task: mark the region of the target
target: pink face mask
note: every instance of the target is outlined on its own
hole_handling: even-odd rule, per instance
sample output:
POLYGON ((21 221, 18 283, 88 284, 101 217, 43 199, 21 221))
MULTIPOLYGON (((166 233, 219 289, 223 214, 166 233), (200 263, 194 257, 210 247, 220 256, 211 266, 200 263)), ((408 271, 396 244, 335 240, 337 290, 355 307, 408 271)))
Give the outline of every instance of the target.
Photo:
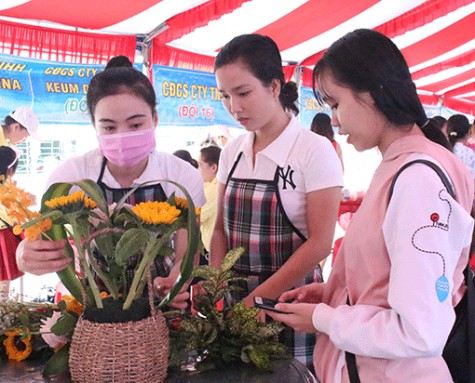
POLYGON ((98 136, 100 151, 107 160, 116 165, 126 167, 131 167, 139 163, 146 158, 156 145, 155 138, 155 128, 133 132, 99 135, 98 136))

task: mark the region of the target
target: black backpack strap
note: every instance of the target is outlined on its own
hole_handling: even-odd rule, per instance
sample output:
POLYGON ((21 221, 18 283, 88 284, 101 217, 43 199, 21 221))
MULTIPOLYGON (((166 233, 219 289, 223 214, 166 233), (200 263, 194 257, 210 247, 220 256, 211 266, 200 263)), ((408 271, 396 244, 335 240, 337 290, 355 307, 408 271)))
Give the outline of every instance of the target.
MULTIPOLYGON (((455 199, 456 195, 450 182, 444 172, 434 163, 428 160, 422 159, 416 159, 405 164, 397 171, 392 180, 389 191, 389 196, 388 203, 392 196, 395 183, 400 174, 408 167, 416 163, 421 163, 426 165, 433 169, 438 175, 450 195, 455 199)), ((355 354, 349 352, 345 352, 345 356, 350 383, 360 383, 360 380, 356 364, 356 358, 355 354)), ((469 300, 469 306, 471 302, 473 320, 472 322, 474 325, 470 333, 475 343, 475 301, 470 301, 470 296, 468 296, 469 300)), ((468 275, 472 276, 469 266, 466 275, 466 281, 469 285, 468 275)), ((469 356, 475 360, 475 350, 469 356)), ((472 290, 472 295, 474 294, 473 277, 471 286, 472 290)), ((472 379, 475 380, 475 371, 472 371, 472 379)), ((471 364, 471 370, 475 369, 475 363, 471 364)), ((471 339, 470 345, 475 345, 471 339)), ((347 304, 350 305, 349 298, 347 300, 347 304)), ((470 382, 475 383, 475 381, 470 382)))
POLYGON ((395 183, 400 174, 408 167, 416 163, 421 163, 426 165, 433 169, 438 175, 450 195, 456 200, 456 195, 451 184, 449 180, 443 171, 434 163, 428 160, 422 159, 418 159, 409 162, 403 165, 397 172, 393 178, 390 186, 389 195, 389 201, 392 196, 395 183))

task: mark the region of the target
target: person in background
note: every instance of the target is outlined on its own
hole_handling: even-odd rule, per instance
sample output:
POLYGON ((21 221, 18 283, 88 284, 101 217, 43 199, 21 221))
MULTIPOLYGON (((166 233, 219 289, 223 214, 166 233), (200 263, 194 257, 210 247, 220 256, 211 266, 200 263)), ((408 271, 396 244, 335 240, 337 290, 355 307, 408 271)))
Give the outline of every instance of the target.
POLYGON ((177 150, 172 154, 179 158, 191 164, 193 167, 198 168, 198 164, 197 160, 195 160, 187 150, 177 150))
MULTIPOLYGON (((105 69, 92 78, 87 92, 87 103, 93 126, 96 130, 99 147, 81 156, 68 159, 53 172, 47 182, 47 186, 57 182, 73 182, 83 179, 95 180, 101 188, 109 204, 117 202, 134 187, 146 182, 170 179, 185 187, 198 208, 204 204, 205 200, 202 180, 198 170, 171 154, 156 151, 155 129, 158 123, 158 117, 156 109, 156 94, 148 78, 141 72, 135 69, 127 58, 119 56, 110 60, 105 69)), ((22 271, 39 275, 62 270, 72 259, 65 257, 64 241, 23 240, 17 252, 17 262, 22 271)), ((181 262, 187 246, 187 234, 185 229, 180 229, 176 234, 174 242, 175 254, 157 258, 151 268, 154 289, 157 295, 166 295, 179 274, 181 262)), ((148 201, 164 201, 173 193, 180 197, 184 197, 183 193, 174 184, 167 182, 156 182, 139 188, 125 201, 132 205, 148 201)), ((177 295, 173 303, 179 308, 186 308, 188 296, 185 285, 182 293, 177 295)), ((132 280, 135 267, 131 267, 126 276, 129 284, 132 280)))
POLYGON ((204 190, 207 202, 203 206, 200 213, 202 241, 207 253, 209 252, 212 234, 213 232, 216 220, 217 204, 218 182, 216 175, 217 175, 221 148, 214 146, 208 146, 201 149, 198 161, 198 169, 200 172, 204 182, 204 190))
POLYGON ((440 115, 437 115, 430 118, 431 122, 432 120, 432 125, 436 127, 447 137, 448 137, 447 123, 447 119, 444 117, 440 115))
POLYGON ((425 136, 431 140, 438 143, 447 149, 452 151, 452 147, 447 136, 440 127, 441 119, 445 120, 443 117, 437 116, 435 117, 429 118, 428 123, 421 127, 422 130, 425 136), (440 117, 440 119, 436 118, 440 117))
MULTIPOLYGON (((217 55, 214 66, 215 75, 222 102, 226 109, 248 132, 225 144, 221 153, 218 171, 218 199, 216 225, 211 241, 210 258, 211 265, 219 267, 227 251, 242 246, 246 251, 236 263, 233 269, 238 276, 246 277, 247 281, 238 284, 243 290, 233 292, 231 304, 242 300, 247 307, 254 307, 254 297, 275 298, 290 288, 321 280, 320 261, 330 254, 343 183, 341 166, 335 151, 328 140, 301 127, 296 117, 297 85, 293 82, 285 82, 280 53, 276 43, 268 37, 257 34, 249 34, 236 37, 226 44, 217 55)), ((297 334, 285 330, 281 335, 293 356, 312 369, 311 353, 315 339, 313 334, 297 334)), ((265 320, 265 314, 261 311, 260 318, 265 320)))
POLYGON ((382 155, 382 161, 376 171, 361 205, 349 225, 327 282, 305 286, 282 294, 276 307, 284 314, 268 314, 302 332, 318 332, 314 361, 318 379, 323 383, 346 382, 358 378, 362 382, 378 382, 445 383, 453 381, 446 363, 441 354, 455 320, 454 306, 460 302, 465 290, 463 272, 467 264, 473 225, 470 214, 474 192, 472 176, 454 154, 425 137, 421 127, 426 124, 427 118, 414 86, 409 69, 402 53, 388 37, 369 29, 359 29, 345 35, 330 46, 316 65, 313 74, 314 88, 332 111, 332 123, 359 152, 377 147, 382 155), (448 192, 438 174, 426 164, 416 163, 401 171, 390 196, 390 186, 398 171, 409 161, 423 159, 436 163, 448 177, 455 191, 456 201, 448 192))
POLYGON ((38 133, 39 125, 39 120, 32 110, 32 109, 26 106, 21 106, 5 117, 0 133, 0 145, 4 146, 9 144, 14 145, 18 145, 25 141, 28 135, 37 140, 41 140, 38 133))
MULTIPOLYGON (((16 261, 16 250, 21 239, 21 237, 14 235, 12 229, 16 222, 8 215, 7 210, 3 205, 0 205, 0 300, 7 298, 9 293, 10 281, 24 275, 18 268, 16 261)), ((0 186, 12 178, 16 171, 18 164, 18 156, 14 149, 7 146, 0 146, 0 186)))
POLYGON ((333 128, 331 124, 331 120, 330 116, 325 113, 317 113, 312 120, 311 126, 310 130, 315 133, 323 136, 329 139, 333 146, 340 160, 343 171, 344 169, 343 156, 340 144, 334 139, 334 132, 333 128))
POLYGON ((447 121, 449 139, 453 152, 468 169, 475 180, 475 154, 472 149, 466 146, 467 141, 470 136, 471 126, 467 117, 461 114, 453 114, 447 121))

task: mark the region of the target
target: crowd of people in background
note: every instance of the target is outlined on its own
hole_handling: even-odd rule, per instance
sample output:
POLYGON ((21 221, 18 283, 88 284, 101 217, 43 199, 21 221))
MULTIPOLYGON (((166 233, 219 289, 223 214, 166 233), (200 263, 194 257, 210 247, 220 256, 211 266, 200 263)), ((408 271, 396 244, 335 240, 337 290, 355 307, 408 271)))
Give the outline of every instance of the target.
MULTIPOLYGON (((463 295, 463 270, 468 260, 474 222, 470 215, 474 201, 475 147, 471 140, 475 127, 464 114, 428 118, 419 100, 405 60, 392 41, 378 32, 364 29, 353 31, 331 45, 313 70, 314 87, 331 111, 316 114, 309 128, 298 124, 297 84, 285 80, 279 50, 273 39, 255 33, 234 37, 218 53, 214 66, 217 87, 226 110, 246 131, 236 139, 225 133, 205 139, 195 159, 186 148, 170 154, 156 150, 157 104, 155 90, 147 77, 122 56, 111 59, 105 69, 92 78, 86 100, 99 147, 83 155, 68 159, 50 175, 47 184, 78 181, 87 178, 97 181, 109 203, 116 202, 134 187, 145 182, 168 179, 183 184, 200 210, 202 249, 200 263, 219 266, 227 251, 240 246, 247 250, 233 268, 234 274, 245 278, 227 300, 230 306, 242 300, 247 307, 253 307, 256 296, 279 300, 278 313, 260 311, 259 320, 279 320, 287 325, 280 338, 294 357, 302 362, 323 382, 346 381, 359 374, 362 381, 448 382, 451 376, 440 354, 455 318, 454 307, 463 295), (335 131, 348 136, 348 142, 361 152, 377 147, 383 157, 357 213, 351 221, 327 281, 323 281, 319 263, 331 254, 339 205, 342 198, 344 154, 335 137, 335 131), (457 197, 450 195, 433 169, 419 163, 397 172, 413 159, 431 161, 449 177, 457 197), (435 211, 446 224, 446 231, 426 230, 435 211), (446 293, 435 287, 444 282, 449 286, 446 293), (410 239, 418 234, 418 246, 410 239)), ((59 271, 72 262, 64 254, 65 241, 24 240, 12 233, 13 222, 0 205, 0 295, 8 295, 9 282, 26 272, 38 275, 59 271)), ((38 119, 29 107, 20 106, 5 118, 0 131, 0 175, 2 183, 12 179, 20 159, 13 146, 29 137, 38 138, 38 119)), ((174 241, 174 254, 157 258, 152 266, 153 294, 161 295, 168 292, 179 271, 186 244, 186 231, 180 230, 174 241)), ((145 201, 164 201, 172 193, 183 194, 171 183, 155 182, 137 189, 127 200, 131 205, 145 201)), ((171 305, 182 310, 188 307, 189 296, 186 285, 171 305)), ((133 265, 126 278, 133 278, 133 265)))

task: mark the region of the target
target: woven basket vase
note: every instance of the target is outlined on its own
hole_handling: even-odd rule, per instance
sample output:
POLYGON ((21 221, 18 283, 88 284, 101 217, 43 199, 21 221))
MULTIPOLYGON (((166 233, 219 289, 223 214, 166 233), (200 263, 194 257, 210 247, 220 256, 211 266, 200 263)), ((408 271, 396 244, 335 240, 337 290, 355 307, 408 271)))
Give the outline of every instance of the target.
POLYGON ((71 342, 69 363, 72 380, 78 383, 104 383, 108 382, 121 383, 163 383, 166 377, 168 365, 169 343, 168 329, 161 311, 157 311, 149 317, 139 321, 131 321, 123 323, 98 323, 86 320, 81 316, 78 321, 71 342))

